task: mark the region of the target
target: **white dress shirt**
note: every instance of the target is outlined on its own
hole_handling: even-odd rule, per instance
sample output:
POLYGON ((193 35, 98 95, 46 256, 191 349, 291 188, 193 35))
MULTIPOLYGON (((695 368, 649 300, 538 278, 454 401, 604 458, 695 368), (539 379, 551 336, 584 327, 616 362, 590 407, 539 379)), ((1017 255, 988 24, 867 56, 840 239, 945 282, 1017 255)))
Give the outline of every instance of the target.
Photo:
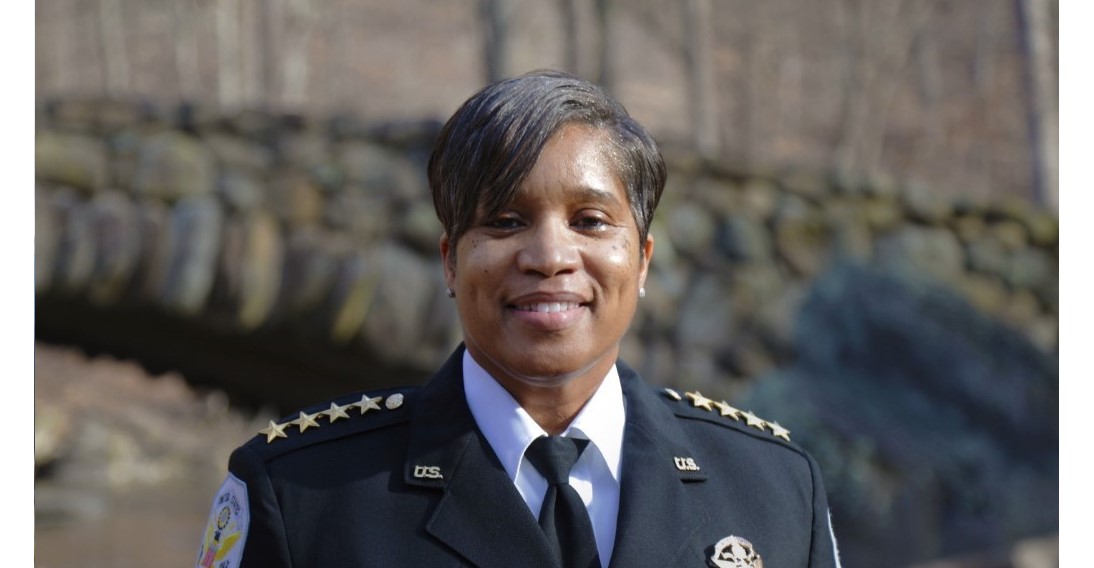
MULTIPOLYGON (((601 385, 562 435, 591 440, 589 445, 571 470, 570 483, 581 497, 589 513, 602 566, 608 566, 614 544, 619 503, 619 474, 625 418, 624 400, 617 370, 613 365, 601 385)), ((477 424, 534 516, 538 518, 547 486, 546 480, 523 456, 532 441, 547 434, 499 383, 495 380, 465 350, 463 358, 464 390, 468 405, 477 424)))

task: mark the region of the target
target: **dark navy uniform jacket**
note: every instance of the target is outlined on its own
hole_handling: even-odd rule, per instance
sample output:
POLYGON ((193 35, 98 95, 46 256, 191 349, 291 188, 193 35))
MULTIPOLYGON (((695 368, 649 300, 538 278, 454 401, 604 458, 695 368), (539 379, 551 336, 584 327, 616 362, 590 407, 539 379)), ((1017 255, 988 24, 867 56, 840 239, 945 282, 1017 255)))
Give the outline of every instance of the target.
MULTIPOLYGON (((536 521, 473 420, 464 396, 460 347, 424 387, 368 393, 385 399, 376 410, 349 409, 349 419, 316 418, 319 427, 285 429, 288 437, 256 437, 231 454, 229 471, 245 483, 250 516, 240 566, 246 568, 374 566, 381 567, 550 567, 549 546, 536 521)), ((821 567, 838 566, 825 494, 816 463, 798 446, 707 406, 707 399, 683 398, 647 387, 633 370, 618 363, 626 409, 617 536, 610 567, 662 567, 711 566, 716 544, 731 535, 749 541, 766 568, 821 567)), ((359 401, 361 393, 334 401, 340 406, 359 401)), ((328 409, 326 404, 304 411, 310 414, 328 409)))

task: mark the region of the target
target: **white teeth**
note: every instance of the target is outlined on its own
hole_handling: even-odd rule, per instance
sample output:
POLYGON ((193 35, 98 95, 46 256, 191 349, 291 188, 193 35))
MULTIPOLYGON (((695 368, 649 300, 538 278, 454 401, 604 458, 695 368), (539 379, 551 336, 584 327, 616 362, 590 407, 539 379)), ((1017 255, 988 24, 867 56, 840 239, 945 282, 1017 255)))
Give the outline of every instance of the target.
POLYGON ((518 307, 521 311, 528 311, 546 313, 560 312, 566 310, 576 309, 580 304, 572 302, 555 302, 551 303, 537 303, 518 307))

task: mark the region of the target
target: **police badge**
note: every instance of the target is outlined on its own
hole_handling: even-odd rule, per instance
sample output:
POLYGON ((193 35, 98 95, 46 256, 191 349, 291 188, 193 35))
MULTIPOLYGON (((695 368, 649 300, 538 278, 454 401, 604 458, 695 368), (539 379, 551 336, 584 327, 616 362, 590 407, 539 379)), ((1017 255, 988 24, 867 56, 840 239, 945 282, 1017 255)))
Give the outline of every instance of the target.
POLYGON ((710 559, 711 566, 715 568, 763 568, 763 561, 750 542, 742 538, 734 536, 728 536, 715 544, 713 554, 710 559))

